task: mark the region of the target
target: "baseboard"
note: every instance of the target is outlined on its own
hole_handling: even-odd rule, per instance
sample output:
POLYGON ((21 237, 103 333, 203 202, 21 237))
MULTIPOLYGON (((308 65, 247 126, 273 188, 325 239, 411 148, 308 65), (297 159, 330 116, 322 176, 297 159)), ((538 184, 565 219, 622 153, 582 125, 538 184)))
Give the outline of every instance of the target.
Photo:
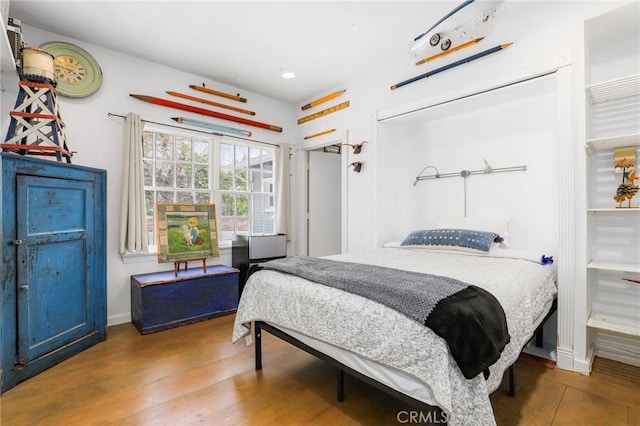
POLYGON ((574 371, 586 375, 590 375, 592 368, 593 362, 596 354, 593 345, 589 350, 585 359, 574 359, 574 371))
POLYGON ((125 314, 121 314, 107 317, 107 327, 122 324, 131 322, 131 316, 130 312, 125 314))
POLYGON ((600 357, 639 367, 640 367, 640 358, 636 355, 630 355, 616 351, 611 351, 604 348, 598 348, 596 352, 596 356, 600 357))
POLYGON ((544 342, 542 348, 537 347, 532 340, 523 350, 524 353, 555 362, 557 358, 555 345, 544 342))
POLYGON ((557 347, 556 350, 556 367, 567 370, 574 371, 574 355, 572 350, 557 347))

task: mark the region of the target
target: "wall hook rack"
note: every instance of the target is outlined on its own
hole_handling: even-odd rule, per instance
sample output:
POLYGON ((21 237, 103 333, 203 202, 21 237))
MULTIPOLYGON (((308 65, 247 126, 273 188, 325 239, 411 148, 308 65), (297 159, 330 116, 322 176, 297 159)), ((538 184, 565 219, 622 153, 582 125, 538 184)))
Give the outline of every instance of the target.
POLYGON ((354 162, 348 165, 348 168, 352 166, 353 166, 353 168, 354 172, 359 173, 360 173, 363 163, 359 161, 355 162, 354 162))
POLYGON ((363 141, 358 144, 350 144, 346 143, 341 145, 349 146, 353 148, 353 153, 355 154, 359 154, 364 144, 368 143, 369 142, 365 140, 366 141, 363 141))
POLYGON ((418 182, 424 180, 445 178, 452 177, 460 177, 464 178, 464 216, 467 217, 467 178, 472 175, 499 173, 522 171, 527 171, 527 165, 505 167, 499 168, 492 168, 484 158, 485 168, 476 170, 462 170, 459 172, 444 173, 440 174, 438 170, 435 166, 431 165, 424 167, 416 177, 412 186, 416 186, 418 182), (435 174, 427 175, 422 175, 426 170, 431 168, 435 170, 435 174))
POLYGON ((467 178, 472 175, 512 172, 521 171, 526 171, 527 167, 526 165, 497 168, 492 168, 484 158, 485 168, 476 170, 462 170, 459 172, 444 173, 440 174, 435 166, 430 165, 425 167, 421 171, 416 177, 412 186, 416 186, 418 182, 424 180, 454 177, 460 177, 467 178), (427 175, 423 175, 422 173, 429 168, 433 168, 436 172, 435 174, 427 175))

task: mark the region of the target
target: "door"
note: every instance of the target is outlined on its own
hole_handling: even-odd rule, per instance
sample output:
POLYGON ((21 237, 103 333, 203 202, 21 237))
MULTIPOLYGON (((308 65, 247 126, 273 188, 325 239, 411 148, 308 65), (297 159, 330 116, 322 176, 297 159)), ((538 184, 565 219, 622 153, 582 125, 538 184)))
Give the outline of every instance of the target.
POLYGON ((342 173, 341 164, 341 158, 339 154, 329 153, 318 151, 309 151, 308 186, 308 239, 308 255, 317 257, 341 253, 341 177, 342 173))
POLYGON ((94 304, 99 302, 88 280, 94 258, 94 182, 18 175, 17 180, 17 252, 17 314, 18 334, 16 366, 24 366, 48 353, 55 351, 91 333, 96 329, 94 304))

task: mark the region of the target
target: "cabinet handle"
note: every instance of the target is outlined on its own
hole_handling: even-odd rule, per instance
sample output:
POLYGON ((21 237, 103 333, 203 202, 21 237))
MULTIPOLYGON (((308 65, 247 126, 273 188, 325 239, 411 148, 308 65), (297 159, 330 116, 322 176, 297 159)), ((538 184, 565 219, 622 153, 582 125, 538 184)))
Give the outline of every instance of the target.
POLYGON ((18 239, 13 241, 13 245, 20 245, 24 243, 25 242, 21 239, 18 239))
POLYGON ((28 291, 28 287, 29 289, 28 285, 23 285, 18 288, 23 291, 28 291))

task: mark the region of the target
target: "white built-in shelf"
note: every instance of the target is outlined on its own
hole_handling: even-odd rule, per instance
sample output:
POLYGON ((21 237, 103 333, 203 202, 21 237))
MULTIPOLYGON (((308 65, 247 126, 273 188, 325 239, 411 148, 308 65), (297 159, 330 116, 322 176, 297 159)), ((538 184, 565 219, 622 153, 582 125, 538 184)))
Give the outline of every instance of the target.
POLYGON ((587 209, 587 212, 594 213, 614 213, 619 214, 617 213, 624 214, 640 214, 640 208, 635 208, 631 207, 633 208, 591 208, 587 209))
POLYGON ((594 269, 612 271, 626 272, 633 273, 640 273, 640 263, 622 262, 614 262, 606 261, 592 260, 587 263, 587 269, 594 269))
POLYGON ((587 148, 595 150, 602 150, 613 149, 621 147, 632 146, 640 146, 640 133, 635 133, 637 134, 624 135, 612 137, 593 139, 587 140, 587 148))
POLYGON ((18 83, 18 74, 9 40, 7 35, 6 18, 0 15, 0 31, 2 32, 0 35, 0 92, 8 89, 17 91, 18 83))
POLYGON ((586 95, 591 105, 595 105, 601 103, 631 96, 636 96, 640 95, 640 73, 588 86, 586 88, 586 95))
POLYGON ((633 336, 640 337, 640 320, 616 317, 615 316, 597 313, 592 313, 587 322, 587 326, 598 329, 620 333, 633 336))

